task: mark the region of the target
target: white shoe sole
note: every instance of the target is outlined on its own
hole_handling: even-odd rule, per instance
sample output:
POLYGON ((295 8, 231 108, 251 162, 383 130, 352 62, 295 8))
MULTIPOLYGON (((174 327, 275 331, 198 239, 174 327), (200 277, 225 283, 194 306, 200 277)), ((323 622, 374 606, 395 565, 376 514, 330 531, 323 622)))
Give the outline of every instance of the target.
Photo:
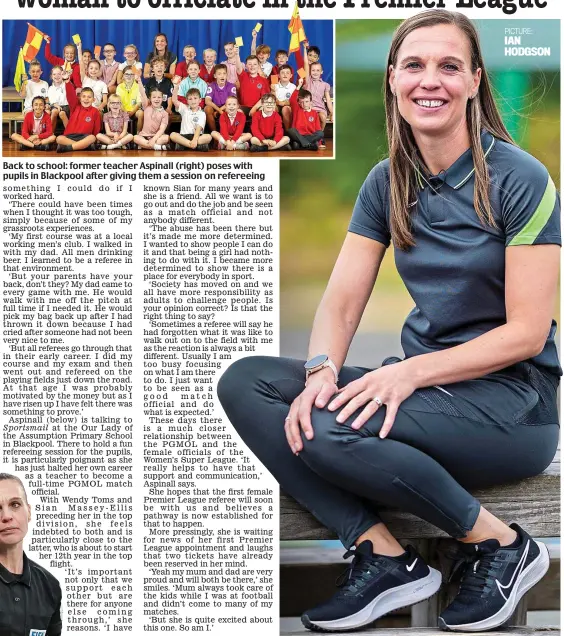
POLYGON ((504 606, 494 615, 486 619, 472 623, 456 625, 449 625, 442 618, 440 620, 445 628, 451 631, 461 631, 465 632, 486 631, 500 626, 508 620, 514 612, 517 605, 526 592, 542 579, 548 570, 550 561, 548 550, 545 544, 540 542, 535 541, 541 552, 534 561, 530 563, 528 567, 522 571, 511 593, 504 606))
POLYGON ((370 623, 382 616, 397 609, 418 603, 434 595, 441 588, 442 577, 441 572, 429 567, 430 572, 425 578, 386 590, 376 597, 365 607, 357 613, 343 618, 331 621, 311 621, 305 614, 302 620, 307 628, 331 631, 352 630, 370 623))

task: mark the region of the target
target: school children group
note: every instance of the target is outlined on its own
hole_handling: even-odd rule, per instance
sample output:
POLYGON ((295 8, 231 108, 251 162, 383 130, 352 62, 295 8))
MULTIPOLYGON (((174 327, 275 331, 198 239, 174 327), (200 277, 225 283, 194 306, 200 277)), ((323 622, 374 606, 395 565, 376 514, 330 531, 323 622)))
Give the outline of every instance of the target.
POLYGON ((275 67, 269 61, 271 50, 267 44, 256 46, 257 32, 252 31, 251 55, 242 63, 236 42, 227 42, 224 47, 226 59, 217 65, 217 52, 210 47, 202 52, 202 64, 197 59, 196 49, 190 44, 183 48, 184 60, 178 63, 176 56, 169 50, 166 34, 158 33, 143 66, 136 45, 130 44, 124 48, 124 63, 116 61, 116 47, 108 42, 100 49, 104 58, 97 59, 79 43, 65 45, 62 58, 52 54, 49 35, 45 35, 46 44, 45 57, 51 65, 51 85, 42 79, 41 63, 34 59, 29 66, 29 76, 23 75, 22 93, 25 116, 21 133, 13 133, 12 138, 22 149, 51 150, 55 143, 57 151, 134 149, 209 151, 210 147, 228 151, 316 150, 325 148, 323 129, 333 110, 329 84, 320 79, 323 73, 319 48, 304 42, 304 77, 294 78, 294 70, 288 64, 288 51, 278 50, 275 55, 275 67), (181 115, 180 133, 167 131, 173 108, 181 115), (54 134, 59 118, 64 126, 64 133, 58 136, 54 134))

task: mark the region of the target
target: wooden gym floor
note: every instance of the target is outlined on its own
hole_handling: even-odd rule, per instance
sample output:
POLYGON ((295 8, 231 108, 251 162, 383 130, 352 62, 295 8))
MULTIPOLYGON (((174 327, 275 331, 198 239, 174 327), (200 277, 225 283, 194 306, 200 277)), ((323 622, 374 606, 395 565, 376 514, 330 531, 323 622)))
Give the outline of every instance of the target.
POLYGON ((325 158, 333 158, 333 139, 326 139, 327 149, 315 151, 274 151, 258 153, 252 153, 248 151, 226 151, 210 150, 209 152, 183 151, 114 150, 80 151, 57 154, 55 150, 49 151, 29 150, 23 151, 19 150, 19 145, 4 136, 2 142, 2 156, 5 158, 26 157, 60 159, 60 158, 69 159, 79 157, 86 157, 90 159, 95 157, 110 158, 162 157, 166 156, 175 157, 198 157, 203 159, 207 157, 232 157, 240 160, 244 158, 253 159, 271 157, 287 159, 325 158))

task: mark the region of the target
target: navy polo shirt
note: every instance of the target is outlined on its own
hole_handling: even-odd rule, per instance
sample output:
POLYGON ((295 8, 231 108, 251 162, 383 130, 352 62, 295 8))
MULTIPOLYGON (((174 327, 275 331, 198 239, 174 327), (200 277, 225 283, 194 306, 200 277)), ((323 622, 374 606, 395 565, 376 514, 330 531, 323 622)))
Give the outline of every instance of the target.
MULTIPOLYGON (((474 209, 474 169, 471 149, 467 150, 445 171, 426 180, 418 173, 420 187, 416 204, 412 206, 412 231, 416 245, 405 251, 394 249, 397 270, 415 303, 403 326, 401 340, 405 356, 410 357, 440 350, 461 344, 506 323, 505 294, 505 249, 514 245, 555 244, 561 245, 559 196, 545 166, 521 149, 483 132, 481 140, 486 156, 491 180, 490 201, 496 226, 482 225, 474 209)), ((390 245, 389 162, 387 158, 372 169, 360 190, 348 231, 376 240, 386 246, 390 245)), ((555 374, 562 375, 555 343, 556 324, 554 319, 544 349, 531 362, 555 374)))
POLYGON ((62 595, 60 586, 56 578, 43 568, 28 558, 24 553, 24 561, 23 572, 20 576, 13 574, 0 564, 0 636, 60 636, 62 632, 62 623, 60 613, 60 608, 62 595))

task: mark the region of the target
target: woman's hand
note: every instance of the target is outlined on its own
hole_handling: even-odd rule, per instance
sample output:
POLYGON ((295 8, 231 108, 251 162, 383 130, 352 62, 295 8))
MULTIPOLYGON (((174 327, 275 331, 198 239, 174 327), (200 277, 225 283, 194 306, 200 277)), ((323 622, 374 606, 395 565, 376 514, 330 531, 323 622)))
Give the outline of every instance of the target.
POLYGON ((366 374, 360 378, 351 382, 340 390, 338 396, 328 405, 328 410, 333 411, 346 405, 337 417, 337 422, 343 423, 356 411, 364 405, 366 406, 350 426, 356 430, 362 427, 382 405, 386 405, 386 416, 379 434, 379 438, 385 438, 392 427, 400 404, 418 388, 413 381, 407 365, 405 361, 382 367, 366 374))
POLYGON ((302 430, 308 440, 313 439, 314 434, 311 422, 311 412, 314 405, 318 408, 323 408, 337 391, 333 372, 329 367, 310 375, 305 388, 302 392, 293 402, 284 426, 287 440, 290 447, 296 455, 304 448, 301 436, 302 430))

